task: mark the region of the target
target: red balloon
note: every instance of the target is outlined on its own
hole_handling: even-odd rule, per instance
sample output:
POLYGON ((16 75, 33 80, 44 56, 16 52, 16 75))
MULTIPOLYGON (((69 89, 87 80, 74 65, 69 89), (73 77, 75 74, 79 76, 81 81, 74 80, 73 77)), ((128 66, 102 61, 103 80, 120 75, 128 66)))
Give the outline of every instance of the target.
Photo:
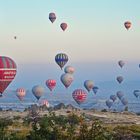
POLYGON ((26 94, 26 90, 23 88, 18 88, 16 91, 17 94, 16 94, 20 101, 22 101, 24 98, 26 94))
POLYGON ((65 31, 67 27, 67 23, 61 23, 61 25, 60 26, 63 31, 65 31))
POLYGON ((11 58, 3 56, 0 56, 0 92, 2 95, 4 91, 12 81, 15 77, 17 70, 16 72, 16 68, 17 68, 15 63, 11 58))
POLYGON ((42 99, 44 100, 41 100, 40 104, 41 106, 45 106, 49 108, 50 106, 50 105, 47 99, 42 99))
POLYGON ((56 81, 52 79, 48 79, 46 82, 46 86, 50 89, 51 92, 55 87, 56 85, 56 81))
POLYGON ((130 21, 126 21, 124 24, 125 27, 128 31, 131 26, 132 25, 130 21))
POLYGON ((76 89, 72 94, 73 99, 79 104, 83 103, 86 99, 87 98, 87 94, 85 90, 80 89, 76 89))

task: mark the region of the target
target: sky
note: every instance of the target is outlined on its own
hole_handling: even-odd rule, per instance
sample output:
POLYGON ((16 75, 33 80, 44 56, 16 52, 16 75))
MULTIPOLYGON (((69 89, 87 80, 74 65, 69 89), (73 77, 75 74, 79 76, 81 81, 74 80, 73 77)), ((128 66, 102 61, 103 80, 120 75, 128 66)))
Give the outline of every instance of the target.
POLYGON ((62 73, 54 60, 56 54, 61 52, 66 53, 69 57, 68 65, 73 65, 76 69, 75 77, 77 81, 91 78, 96 81, 109 80, 114 80, 115 75, 120 74, 124 74, 128 79, 126 80, 139 80, 139 73, 138 64, 140 59, 139 55, 140 49, 140 43, 139 39, 140 35, 140 1, 138 0, 104 0, 106 1, 100 0, 68 0, 70 1, 62 0, 14 0, 0 0, 0 25, 1 29, 0 34, 0 55, 12 57, 18 66, 17 69, 18 73, 14 81, 10 86, 10 88, 20 86, 30 87, 35 84, 43 84, 44 80, 48 78, 55 78, 58 80, 62 73), (127 65, 124 70, 120 70, 116 63, 120 59, 126 61, 127 65), (48 19, 49 12, 55 12, 57 17, 56 21, 52 24, 48 19), (124 27, 124 22, 128 20, 132 22, 132 27, 128 32, 124 27), (68 29, 64 32, 60 29, 60 24, 65 21, 68 25, 68 29), (18 36, 15 41, 14 36, 18 36))

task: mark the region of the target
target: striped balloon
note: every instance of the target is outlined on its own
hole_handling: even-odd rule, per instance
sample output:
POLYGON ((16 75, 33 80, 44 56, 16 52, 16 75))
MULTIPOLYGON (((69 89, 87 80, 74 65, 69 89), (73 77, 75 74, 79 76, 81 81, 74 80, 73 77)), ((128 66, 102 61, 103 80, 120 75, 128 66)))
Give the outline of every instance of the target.
POLYGON ((56 85, 56 81, 52 79, 48 79, 46 82, 46 86, 50 89, 51 92, 55 87, 56 85))
POLYGON ((17 70, 16 72, 16 68, 17 68, 15 63, 11 58, 3 56, 0 56, 0 93, 2 94, 4 91, 12 81, 15 77, 17 70))
POLYGON ((47 99, 42 99, 44 100, 41 100, 40 104, 42 105, 40 106, 45 106, 49 108, 50 106, 50 105, 47 99))
POLYGON ((61 70, 64 66, 68 61, 68 56, 67 55, 63 53, 60 53, 56 55, 55 58, 56 63, 60 66, 61 70))
POLYGON ((16 90, 16 94, 20 101, 22 101, 24 98, 26 94, 26 90, 23 88, 19 88, 16 90))
POLYGON ((87 97, 87 94, 85 90, 81 89, 78 89, 74 90, 74 92, 72 94, 73 99, 79 104, 83 103, 83 101, 84 103, 87 97))

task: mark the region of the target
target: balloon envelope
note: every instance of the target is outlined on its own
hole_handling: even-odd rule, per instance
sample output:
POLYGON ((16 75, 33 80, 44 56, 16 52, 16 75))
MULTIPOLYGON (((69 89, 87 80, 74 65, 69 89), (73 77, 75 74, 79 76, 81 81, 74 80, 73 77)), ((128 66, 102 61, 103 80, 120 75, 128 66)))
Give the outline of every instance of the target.
POLYGON ((110 95, 110 99, 114 102, 117 100, 117 96, 115 95, 110 95))
POLYGON ((66 88, 68 88, 70 86, 74 79, 73 75, 68 73, 64 73, 66 74, 62 74, 61 77, 61 81, 66 88))
POLYGON ((122 60, 121 59, 118 63, 121 68, 125 65, 125 62, 122 60))
POLYGON ((46 85, 50 90, 51 91, 55 88, 56 84, 56 80, 50 79, 49 78, 46 82, 46 85))
POLYGON ((47 99, 44 99, 40 101, 40 105, 42 106, 46 106, 48 109, 50 106, 50 105, 47 99))
POLYGON ((92 80, 86 80, 84 83, 85 88, 88 90, 89 93, 93 88, 94 86, 94 84, 92 80))
POLYGON ((67 23, 61 23, 60 26, 63 31, 65 31, 67 28, 67 23))
POLYGON ((123 81, 123 77, 122 76, 118 76, 116 79, 120 85, 123 81))
POLYGON ((109 99, 109 100, 106 101, 106 106, 107 104, 108 108, 111 108, 112 104, 113 106, 113 101, 109 99))
POLYGON ((56 14, 54 13, 49 13, 49 20, 53 23, 56 19, 56 14))
POLYGON ((124 106, 128 104, 128 100, 126 98, 122 98, 121 101, 124 106))
POLYGON ((93 90, 93 91, 95 95, 98 91, 100 89, 96 86, 92 88, 94 89, 93 90))
POLYGON ((15 77, 17 71, 16 68, 17 70, 16 64, 11 58, 3 56, 0 56, 0 93, 2 94, 4 91, 13 80, 15 77))
POLYGON ((132 25, 130 21, 126 21, 124 24, 125 27, 128 31, 131 26, 132 25))
POLYGON ((140 97, 140 90, 134 90, 134 92, 133 93, 136 98, 140 97))
POLYGON ((16 90, 16 94, 20 101, 22 101, 24 98, 26 94, 26 90, 23 88, 19 88, 16 90))
POLYGON ((56 63, 60 66, 61 70, 64 66, 68 61, 68 56, 67 55, 63 53, 60 53, 56 55, 55 58, 56 63))
POLYGON ((119 99, 121 100, 121 99, 124 95, 122 91, 118 91, 116 94, 119 99))
POLYGON ((67 73, 73 74, 75 70, 72 66, 66 66, 64 70, 66 74, 67 73))
POLYGON ((37 85, 32 88, 32 92, 37 99, 39 100, 42 95, 43 95, 45 90, 44 89, 42 86, 38 85, 37 85))
POLYGON ((83 104, 81 103, 85 102, 86 98, 87 98, 87 94, 85 90, 81 89, 77 89, 73 91, 72 96, 75 101, 79 104, 83 104))

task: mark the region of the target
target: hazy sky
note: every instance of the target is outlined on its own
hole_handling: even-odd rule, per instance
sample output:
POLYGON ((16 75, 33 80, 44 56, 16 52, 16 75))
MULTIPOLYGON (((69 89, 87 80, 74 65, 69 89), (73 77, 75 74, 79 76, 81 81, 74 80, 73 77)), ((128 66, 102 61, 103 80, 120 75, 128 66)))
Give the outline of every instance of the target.
MULTIPOLYGON (((107 65, 104 63, 117 63, 118 59, 122 59, 128 62, 133 61, 137 63, 140 59, 140 0, 68 0, 6 0, 0 0, 0 28, 1 26, 0 35, 0 55, 8 56, 14 59, 18 66, 18 70, 19 72, 16 78, 15 83, 20 83, 24 73, 27 78, 29 74, 34 79, 37 72, 39 78, 43 72, 39 75, 39 70, 46 71, 47 75, 54 76, 59 70, 58 66, 54 63, 54 58, 57 53, 62 52, 67 53, 69 57, 69 64, 73 64, 78 69, 79 65, 86 64, 86 66, 90 66, 88 69, 89 77, 94 76, 98 79, 97 76, 101 71, 96 67, 97 74, 91 75, 93 74, 94 66, 92 68, 90 65, 98 64, 96 63, 107 65), (53 24, 48 20, 48 16, 50 12, 56 12, 57 20, 53 24), (128 20, 132 22, 132 27, 128 32, 124 27, 124 22, 128 20), (60 22, 68 22, 68 28, 64 33, 60 28, 60 22), (56 68, 55 74, 51 70, 56 68), (14 36, 18 36, 16 40, 14 40, 14 36), (46 65, 45 68, 38 65, 41 64, 41 66, 46 65), (39 69, 33 69, 34 67, 39 67, 39 69), (50 66, 53 69, 49 69, 50 66), (28 72, 30 69, 30 73, 28 72)), ((106 73, 101 73, 106 77, 110 73, 105 65, 100 68, 104 67, 106 73)), ((85 72, 83 68, 80 72, 79 68, 79 74, 81 71, 85 72)), ((39 81, 43 80, 46 78, 39 80, 39 81)), ((136 70, 132 70, 133 72, 136 70)), ((60 75, 60 73, 56 75, 60 75)), ((101 75, 99 79, 101 79, 101 75)))

